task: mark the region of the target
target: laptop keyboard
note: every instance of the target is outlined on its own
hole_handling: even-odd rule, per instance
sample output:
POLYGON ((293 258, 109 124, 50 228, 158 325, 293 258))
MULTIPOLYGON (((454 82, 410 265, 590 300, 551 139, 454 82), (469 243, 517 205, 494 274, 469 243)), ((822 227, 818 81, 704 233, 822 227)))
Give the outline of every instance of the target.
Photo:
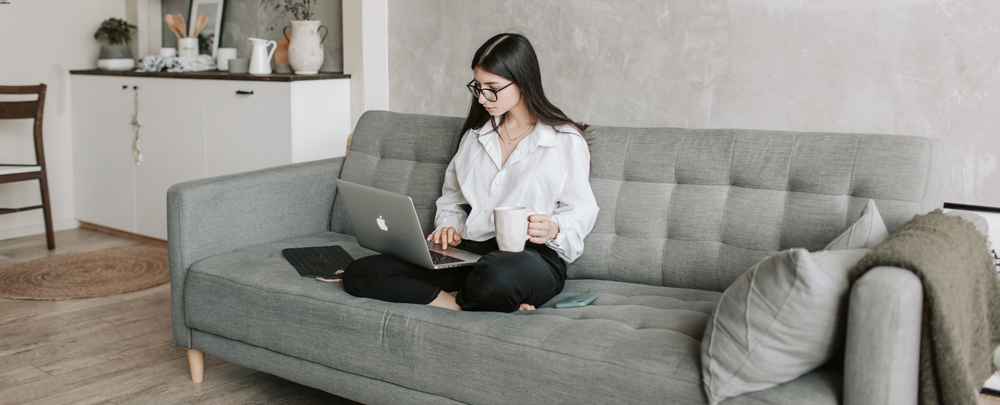
POLYGON ((453 257, 438 253, 434 251, 429 251, 431 255, 433 264, 446 264, 450 263, 461 262, 462 260, 453 257))

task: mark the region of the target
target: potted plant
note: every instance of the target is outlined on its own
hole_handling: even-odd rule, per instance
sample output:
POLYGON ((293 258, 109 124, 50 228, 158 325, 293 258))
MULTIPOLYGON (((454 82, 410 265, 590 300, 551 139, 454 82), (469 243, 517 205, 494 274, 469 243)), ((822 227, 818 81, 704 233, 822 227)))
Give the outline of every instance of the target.
POLYGON ((276 11, 280 11, 292 17, 291 26, 291 36, 287 32, 287 26, 282 34, 290 41, 288 48, 288 57, 289 63, 296 74, 316 74, 323 63, 324 55, 322 44, 328 32, 326 27, 321 25, 320 20, 313 20, 315 13, 313 8, 318 0, 261 0, 261 5, 265 8, 270 8, 276 11), (319 35, 322 29, 323 34, 319 35))
POLYGON ((312 8, 315 3, 313 0, 284 0, 279 3, 276 8, 284 11, 284 12, 293 16, 295 20, 302 21, 307 21, 312 20, 315 15, 312 8))
POLYGON ((109 18, 103 22, 94 34, 94 38, 101 43, 99 59, 132 59, 132 54, 129 43, 137 27, 122 19, 116 18, 109 18))

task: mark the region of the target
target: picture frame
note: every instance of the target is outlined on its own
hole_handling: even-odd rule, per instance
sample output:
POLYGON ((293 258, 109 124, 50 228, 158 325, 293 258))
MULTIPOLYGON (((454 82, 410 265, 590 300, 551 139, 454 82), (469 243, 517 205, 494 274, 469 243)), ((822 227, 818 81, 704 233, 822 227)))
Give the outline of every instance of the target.
POLYGON ((225 7, 225 0, 192 0, 190 3, 188 29, 188 36, 194 31, 197 23, 198 17, 203 15, 208 16, 208 24, 198 37, 199 47, 199 54, 210 54, 214 59, 217 55, 223 26, 222 24, 225 7))

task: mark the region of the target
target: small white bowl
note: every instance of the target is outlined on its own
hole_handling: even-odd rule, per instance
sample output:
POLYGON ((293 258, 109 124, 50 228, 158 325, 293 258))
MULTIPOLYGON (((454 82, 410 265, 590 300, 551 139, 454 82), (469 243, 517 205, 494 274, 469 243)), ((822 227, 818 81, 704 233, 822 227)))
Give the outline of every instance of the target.
POLYGON ((99 69, 103 70, 114 71, 125 71, 129 70, 134 69, 135 65, 135 60, 128 58, 117 58, 113 59, 99 59, 97 64, 99 69))

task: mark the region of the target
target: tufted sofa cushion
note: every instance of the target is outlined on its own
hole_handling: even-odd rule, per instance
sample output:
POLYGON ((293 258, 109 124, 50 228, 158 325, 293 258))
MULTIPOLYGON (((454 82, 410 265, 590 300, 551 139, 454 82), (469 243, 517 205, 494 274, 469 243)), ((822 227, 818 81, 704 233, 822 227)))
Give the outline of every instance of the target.
MULTIPOLYGON (((569 266, 569 278, 588 278, 721 291, 758 260, 777 251, 794 247, 820 250, 860 214, 868 199, 875 200, 890 231, 919 213, 941 205, 929 183, 934 144, 930 139, 906 136, 715 129, 593 127, 586 133, 592 154, 591 183, 601 209, 595 228, 586 240, 584 256, 569 266)), ((433 226, 434 202, 440 194, 443 173, 459 140, 462 118, 368 110, 359 121, 341 175, 344 179, 411 195, 425 230, 433 226)), ((342 203, 334 202, 331 231, 353 234, 342 203)))
POLYGON ((720 295, 716 292, 597 280, 568 280, 564 291, 535 311, 514 313, 447 311, 425 305, 401 304, 351 296, 344 289, 297 276, 295 269, 282 258, 282 248, 336 244, 344 247, 354 258, 375 253, 359 246, 352 236, 327 232, 247 247, 194 262, 186 282, 185 308, 204 308, 187 312, 189 326, 200 332, 220 336, 336 369, 466 403, 659 403, 668 398, 679 403, 705 403, 699 368, 700 343, 705 324, 720 295), (596 304, 584 308, 554 309, 554 303, 566 296, 586 291, 599 293, 596 304))
MULTIPOLYGON (((423 229, 433 229, 436 199, 440 196, 445 170, 458 145, 463 118, 368 110, 364 113, 357 123, 341 173, 342 179, 408 195, 413 199, 423 229)), ((330 227, 332 231, 353 235, 353 230, 343 202, 338 194, 334 201, 330 227)))
POLYGON ((652 128, 597 128, 588 134, 592 139, 592 184, 603 211, 587 242, 584 256, 570 268, 571 277, 609 279, 675 286, 721 290, 760 259, 780 250, 796 247, 819 250, 858 216, 869 198, 874 199, 883 212, 890 230, 926 209, 928 173, 933 145, 925 138, 884 135, 800 133, 752 130, 652 128))

